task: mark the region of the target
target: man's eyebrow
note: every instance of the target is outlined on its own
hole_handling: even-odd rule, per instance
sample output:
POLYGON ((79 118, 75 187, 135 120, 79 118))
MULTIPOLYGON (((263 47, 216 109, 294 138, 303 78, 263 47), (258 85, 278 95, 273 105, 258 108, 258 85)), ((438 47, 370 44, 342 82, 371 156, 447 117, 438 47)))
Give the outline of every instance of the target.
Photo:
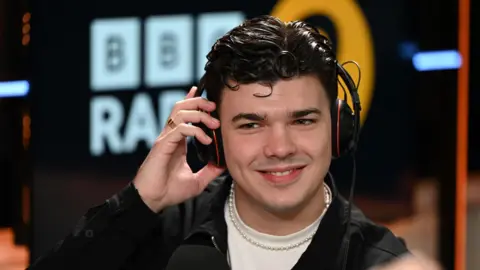
POLYGON ((299 118, 307 116, 311 114, 321 114, 321 112, 319 109, 315 108, 308 108, 306 109, 294 111, 288 114, 292 118, 299 118))
MULTIPOLYGON (((233 117, 231 121, 233 122, 237 122, 241 120, 258 121, 263 121, 267 119, 267 117, 258 113, 239 113, 233 117)), ((300 110, 293 111, 288 113, 289 117, 294 118, 299 118, 304 117, 311 114, 321 114, 320 110, 316 108, 309 108, 300 110)))
POLYGON ((258 121, 262 121, 266 119, 266 117, 261 115, 257 113, 239 113, 233 117, 231 121, 234 122, 236 122, 242 120, 258 121))

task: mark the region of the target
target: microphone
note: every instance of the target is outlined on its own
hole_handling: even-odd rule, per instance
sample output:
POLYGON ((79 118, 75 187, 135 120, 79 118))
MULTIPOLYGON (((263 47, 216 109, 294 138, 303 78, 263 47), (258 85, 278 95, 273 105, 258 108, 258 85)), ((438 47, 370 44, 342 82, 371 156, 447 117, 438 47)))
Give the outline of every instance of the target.
POLYGON ((174 252, 167 265, 166 270, 183 270, 198 269, 221 270, 229 270, 230 268, 224 255, 216 249, 212 247, 203 246, 199 245, 184 245, 186 246, 181 246, 174 252))

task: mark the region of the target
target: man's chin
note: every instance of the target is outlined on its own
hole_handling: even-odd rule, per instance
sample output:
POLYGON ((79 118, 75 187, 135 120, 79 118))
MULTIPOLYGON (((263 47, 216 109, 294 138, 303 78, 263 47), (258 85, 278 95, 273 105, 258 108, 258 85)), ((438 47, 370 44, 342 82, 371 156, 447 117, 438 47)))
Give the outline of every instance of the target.
POLYGON ((271 203, 268 203, 264 206, 267 211, 275 215, 289 215, 294 214, 300 211, 301 211, 302 207, 303 204, 299 202, 279 202, 275 203, 269 202, 271 203))

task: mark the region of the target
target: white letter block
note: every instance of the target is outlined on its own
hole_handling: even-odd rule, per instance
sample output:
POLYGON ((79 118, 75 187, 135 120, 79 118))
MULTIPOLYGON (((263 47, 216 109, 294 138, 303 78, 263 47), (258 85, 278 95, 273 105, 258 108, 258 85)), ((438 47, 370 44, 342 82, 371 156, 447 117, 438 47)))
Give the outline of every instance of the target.
POLYGON ((193 54, 192 50, 193 42, 193 18, 189 15, 171 15, 169 16, 154 16, 147 18, 145 25, 145 83, 147 87, 159 87, 187 85, 191 84, 193 80, 193 54))
POLYGON ((141 82, 140 69, 140 33, 141 23, 139 19, 135 18, 119 18, 117 19, 98 19, 93 21, 91 25, 90 48, 90 86, 93 92, 97 92, 123 90, 131 90, 139 87, 141 82))

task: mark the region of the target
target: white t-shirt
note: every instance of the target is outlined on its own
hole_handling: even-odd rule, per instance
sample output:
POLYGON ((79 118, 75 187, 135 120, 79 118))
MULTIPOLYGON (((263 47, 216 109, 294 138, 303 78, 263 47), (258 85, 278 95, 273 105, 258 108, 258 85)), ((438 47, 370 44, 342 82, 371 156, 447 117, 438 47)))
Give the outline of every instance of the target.
MULTIPOLYGON (((297 262, 303 253, 307 248, 311 241, 306 242, 298 247, 285 251, 267 250, 252 244, 242 237, 242 236, 235 227, 230 217, 228 207, 228 198, 225 207, 225 217, 228 230, 228 248, 229 262, 232 270, 291 270, 297 262)), ((307 227, 300 231, 286 236, 275 236, 261 233, 246 225, 240 218, 235 207, 234 214, 238 225, 242 231, 251 239, 260 243, 271 246, 284 246, 297 243, 303 240, 313 233, 317 230, 323 215, 319 217, 316 221, 307 227)))

